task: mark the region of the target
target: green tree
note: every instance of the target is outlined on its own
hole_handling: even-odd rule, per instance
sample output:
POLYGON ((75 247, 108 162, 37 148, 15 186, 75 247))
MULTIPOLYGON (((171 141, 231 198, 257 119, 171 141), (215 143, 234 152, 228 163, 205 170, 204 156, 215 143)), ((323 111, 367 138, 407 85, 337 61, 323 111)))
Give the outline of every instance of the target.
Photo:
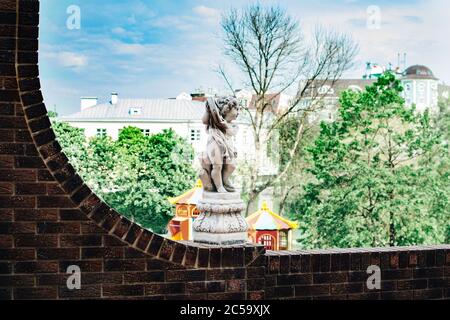
POLYGON ((64 151, 84 181, 105 201, 119 212, 137 223, 158 233, 164 233, 168 222, 172 216, 173 209, 166 198, 175 196, 191 187, 195 181, 195 172, 192 166, 193 149, 185 140, 176 135, 173 130, 165 130, 161 133, 149 137, 143 135, 139 128, 133 127, 127 127, 122 130, 116 142, 109 137, 94 137, 87 140, 82 129, 74 128, 67 123, 54 121, 53 126, 64 151))
POLYGON ((338 120, 330 124, 322 123, 320 133, 314 144, 307 149, 310 157, 311 167, 307 170, 315 179, 305 186, 302 196, 289 203, 289 210, 301 222, 301 237, 298 241, 305 247, 346 247, 427 244, 444 242, 448 231, 449 193, 442 188, 448 183, 448 172, 438 172, 434 161, 446 152, 439 132, 431 123, 428 113, 420 114, 415 112, 413 108, 406 108, 401 97, 402 86, 392 73, 386 73, 373 85, 368 87, 362 92, 345 91, 341 96, 338 120))

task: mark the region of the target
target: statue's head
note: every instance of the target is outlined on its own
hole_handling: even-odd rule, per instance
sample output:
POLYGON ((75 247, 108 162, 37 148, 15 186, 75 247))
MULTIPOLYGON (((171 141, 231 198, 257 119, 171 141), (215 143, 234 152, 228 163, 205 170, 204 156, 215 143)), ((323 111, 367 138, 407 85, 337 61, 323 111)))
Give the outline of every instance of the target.
POLYGON ((234 97, 221 97, 216 100, 219 107, 220 113, 223 118, 228 122, 230 122, 234 120, 238 117, 240 109, 239 101, 234 97))

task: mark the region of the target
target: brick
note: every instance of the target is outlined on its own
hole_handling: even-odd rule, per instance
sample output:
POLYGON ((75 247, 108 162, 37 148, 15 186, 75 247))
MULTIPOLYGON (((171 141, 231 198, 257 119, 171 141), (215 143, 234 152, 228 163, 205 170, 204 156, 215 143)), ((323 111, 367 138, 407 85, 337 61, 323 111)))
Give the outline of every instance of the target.
POLYGON ((97 259, 101 258, 106 259, 120 259, 124 257, 124 251, 122 247, 103 247, 97 248, 82 248, 81 251, 81 255, 82 259, 97 259))
POLYGON ((225 281, 206 281, 205 283, 206 287, 206 291, 210 293, 217 292, 224 292, 225 290, 225 281))
POLYGON ((227 292, 229 293, 212 293, 208 294, 207 299, 210 300, 242 300, 245 298, 245 294, 236 292, 237 293, 231 293, 227 292))
POLYGON ((36 172, 33 170, 25 170, 19 169, 11 170, 7 169, 3 169, 1 170, 0 171, 0 181, 13 181, 17 182, 26 181, 36 181, 36 172))
POLYGON ((31 136, 28 130, 15 130, 15 141, 18 142, 23 142, 32 143, 33 141, 31 136))
POLYGON ((12 300, 12 289, 10 288, 0 288, 0 300, 12 300))
MULTIPOLYGON (((43 104, 38 104, 25 109, 24 113, 28 119, 33 119, 44 115, 47 114, 47 110, 46 109, 45 104, 41 103, 43 104)), ((22 80, 18 83, 21 87, 24 85, 24 81, 35 81, 38 79, 25 79, 27 80, 22 80)))
POLYGON ((219 280, 240 279, 244 279, 245 277, 245 268, 236 268, 232 269, 207 269, 206 272, 206 279, 209 280, 219 280))
POLYGON ((57 288, 55 287, 41 287, 39 288, 14 288, 14 299, 21 300, 37 300, 56 299, 57 297, 57 288))
POLYGON ((106 260, 104 266, 104 270, 107 271, 144 271, 146 266, 145 260, 141 259, 135 259, 137 260, 129 259, 127 260, 106 260))
POLYGON ((42 222, 37 224, 37 233, 56 234, 79 234, 81 230, 81 228, 80 223, 76 222, 42 222))
POLYGON ((12 264, 8 262, 0 262, 0 274, 11 274, 13 269, 12 268, 12 264))
MULTIPOLYGON (((0 132, 0 142, 14 142, 15 138, 14 137, 14 131, 10 129, 1 129, 0 132)), ((4 153, 8 153, 10 152, 7 152, 5 146, 4 149, 4 153)))
POLYGON ((303 285, 312 284, 313 280, 313 278, 312 274, 293 274, 291 275, 281 275, 277 276, 277 285, 283 286, 288 285, 303 285))
POLYGON ((34 276, 32 275, 0 275, 0 282, 3 288, 4 287, 27 287, 34 286, 34 276))
POLYGON ((0 209, 0 221, 12 221, 13 219, 13 209, 0 209))
POLYGON ((0 260, 14 260, 19 261, 30 260, 34 260, 35 258, 35 250, 33 249, 23 249, 15 248, 13 249, 0 249, 0 260))
POLYGON ((395 280, 408 279, 412 279, 412 270, 407 269, 389 270, 383 270, 382 268, 381 273, 381 279, 386 280, 395 280))
POLYGON ((80 268, 82 273, 87 272, 101 272, 103 269, 103 260, 82 260, 84 261, 76 260, 67 260, 65 261, 59 261, 59 271, 62 273, 66 273, 68 267, 72 265, 76 265, 80 268))
POLYGON ((279 273, 280 265, 280 258, 277 254, 277 256, 269 256, 268 259, 268 272, 271 273, 279 273))
POLYGON ((99 206, 103 203, 101 199, 97 196, 94 194, 92 194, 80 204, 80 209, 87 214, 89 214, 93 211, 99 206))
POLYGON ((307 286, 295 286, 295 296, 298 297, 310 296, 329 295, 330 293, 330 285, 311 285, 307 286))
MULTIPOLYGON (((14 159, 16 159, 12 156, 4 155, 0 155, 0 168, 13 168, 14 164, 14 159)), ((0 177, 2 177, 2 176, 0 172, 0 177)), ((0 171, 1 172, 1 169, 0 171)))
MULTIPOLYGON (((51 143, 41 146, 39 150, 43 158, 43 159, 47 159, 52 156, 62 151, 61 147, 57 141, 55 141, 51 142, 51 143)), ((71 169, 69 164, 66 168, 67 172, 55 172, 54 175, 57 180, 61 183, 67 179, 69 175, 70 176, 74 174, 74 171, 72 167, 71 169)))
POLYGON ((127 248, 124 248, 125 256, 126 260, 128 258, 147 258, 147 256, 142 252, 141 251, 134 248, 129 247, 125 247, 127 248))
MULTIPOLYGON (((19 85, 22 92, 31 91, 35 91, 40 89, 40 83, 39 78, 34 78, 30 79, 22 79, 19 81, 19 85)), ((38 28, 36 27, 32 27, 20 26, 19 28, 19 32, 25 33, 27 31, 34 33, 34 32, 38 33, 38 28)), ((42 115, 46 115, 46 111, 45 113, 42 113, 42 115)))
POLYGON ((180 243, 176 243, 175 246, 174 252, 172 256, 172 262, 181 264, 184 258, 184 257, 186 250, 186 245, 180 243))
POLYGON ((48 195, 60 195, 64 194, 64 190, 61 189, 59 185, 55 184, 47 183, 47 191, 48 195))
POLYGON ((45 168, 45 164, 44 163, 40 157, 32 157, 29 156, 25 157, 16 157, 16 162, 15 160, 16 168, 22 168, 26 169, 33 168, 41 169, 45 168))
POLYGON ((66 221, 71 221, 88 220, 87 216, 84 213, 77 209, 60 209, 59 216, 61 220, 66 221))
POLYGON ((15 220, 18 221, 54 221, 58 219, 58 213, 57 209, 15 209, 15 220))
POLYGON ((61 235, 60 238, 60 243, 61 247, 80 247, 78 246, 87 247, 92 247, 101 246, 102 244, 102 236, 100 235, 61 235))
MULTIPOLYGON (((185 256, 184 265, 189 266, 195 266, 196 264, 198 253, 198 248, 191 246, 187 246, 185 256)), ((154 239, 153 238, 152 242, 153 244, 154 239)), ((153 245, 151 244, 150 244, 151 247, 153 245)), ((155 238, 156 234, 154 237, 155 238)), ((150 249, 149 252, 150 254, 150 249)))
POLYGON ((38 133, 33 135, 33 136, 36 146, 40 147, 48 144, 56 139, 56 137, 53 130, 51 129, 47 129, 45 128, 44 130, 38 133))
POLYGON ((78 204, 80 203, 92 194, 92 192, 90 188, 86 185, 82 185, 80 188, 71 195, 71 198, 73 202, 78 204))
POLYGON ((13 184, 9 183, 0 183, 0 195, 12 195, 14 191, 13 184))
POLYGON ((14 243, 12 235, 1 235, 0 233, 0 247, 3 248, 12 248, 14 243))
POLYGON ((22 234, 32 234, 34 235, 36 231, 36 225, 33 223, 13 222, 15 223, 9 222, 1 222, 0 225, 0 234, 15 234, 13 235, 22 234))
POLYGON ((17 183, 16 186, 16 194, 19 195, 39 195, 46 194, 47 192, 46 184, 42 183, 17 183))
POLYGON ((237 279, 233 279, 231 280, 227 280, 226 283, 226 291, 229 292, 244 292, 246 287, 246 280, 237 279))
POLYGON ((166 274, 166 281, 170 282, 191 281, 198 281, 205 280, 206 278, 206 271, 204 270, 168 270, 166 274))
POLYGON ((20 235, 16 235, 15 240, 15 246, 18 247, 44 247, 42 248, 51 247, 56 247, 58 244, 58 239, 57 235, 34 235, 22 234, 20 235))
POLYGON ((211 248, 209 251, 209 267, 212 268, 216 268, 221 266, 222 265, 221 258, 222 260, 221 248, 211 248))
POLYGON ((343 283, 348 281, 347 273, 338 273, 334 272, 336 273, 315 273, 313 276, 313 280, 314 284, 337 283, 343 283))
POLYGON ((71 208, 75 207, 75 205, 68 196, 38 196, 37 199, 37 203, 38 207, 43 208, 71 208))
MULTIPOLYGON (((70 194, 82 186, 83 182, 83 181, 80 176, 76 174, 67 180, 62 186, 65 192, 69 193, 70 194)), ((60 163, 61 167, 65 166, 68 162, 62 162, 60 163)), ((52 162, 52 166, 56 166, 56 161, 52 162)), ((50 161, 46 164, 50 165, 50 161)), ((54 170, 60 169, 58 168, 56 169, 51 169, 54 170)), ((63 161, 65 160, 60 160, 63 161)))
POLYGON ((249 279, 246 281, 246 285, 247 291, 251 291, 264 290, 265 288, 265 279, 263 278, 257 278, 253 279, 249 279))
POLYGON ((427 288, 427 280, 425 279, 418 279, 416 280, 412 280, 398 281, 397 284, 397 289, 400 290, 406 290, 423 289, 427 288))
POLYGON ((418 300, 437 299, 441 299, 444 297, 443 293, 443 289, 430 289, 426 290, 414 290, 413 295, 413 299, 418 300))
POLYGON ((14 272, 17 274, 24 273, 28 274, 28 273, 32 274, 47 273, 57 273, 58 271, 58 262, 54 261, 36 261, 28 262, 30 261, 26 262, 19 262, 15 263, 14 268, 14 272))
POLYGON ((103 273, 87 273, 83 274, 82 279, 82 283, 85 284, 122 284, 123 282, 123 277, 122 273, 105 273, 101 272, 103 273))
POLYGON ((441 268, 425 268, 423 269, 414 269, 414 278, 436 278, 443 277, 443 269, 441 268))
POLYGON ((166 294, 180 294, 185 292, 185 283, 179 282, 177 283, 154 283, 146 285, 145 286, 145 295, 166 294))
POLYGON ((96 286, 88 285, 90 286, 82 285, 80 289, 72 290, 68 289, 66 286, 59 287, 59 298, 63 299, 70 298, 68 299, 86 298, 84 299, 100 298, 101 296, 101 288, 100 286, 96 286))
MULTIPOLYGON (((15 155, 23 155, 25 151, 24 145, 23 144, 15 143, 0 143, 0 154, 15 155)), ((5 171, 6 173, 6 169, 1 171, 5 171)))
MULTIPOLYGON (((14 104, 10 104, 0 103, 0 115, 2 115, 13 116, 15 112, 14 104)), ((2 138, 7 134, 12 132, 9 130, 2 130, 1 133, 2 133, 1 136, 2 138)), ((3 141, 9 141, 9 139, 7 140, 0 140, 3 141)))
POLYGON ((36 206, 36 198, 32 196, 0 196, 0 208, 32 208, 36 206))
MULTIPOLYGON (((45 129, 47 129, 51 127, 51 124, 49 118, 45 115, 40 118, 35 118, 28 122, 28 125, 32 133, 36 133, 45 129)), ((37 101, 34 103, 29 103, 31 104, 35 104, 42 101, 37 101)))
POLYGON ((71 259, 75 260, 80 258, 80 252, 79 248, 44 248, 42 249, 38 249, 37 252, 37 258, 40 260, 66 260, 71 259))
POLYGON ((144 293, 144 286, 142 285, 103 285, 103 295, 107 297, 110 296, 142 296, 144 293))
POLYGON ((122 217, 119 222, 115 225, 114 229, 113 234, 120 238, 122 238, 127 232, 132 224, 131 221, 124 217, 122 217))
POLYGON ((169 260, 174 250, 175 246, 175 242, 167 239, 165 239, 162 244, 161 249, 159 253, 159 257, 166 260, 169 260))
MULTIPOLYGON (((18 63, 23 64, 37 64, 38 62, 38 56, 37 52, 33 52, 29 51, 31 52, 18 52, 18 58, 17 56, 18 63)), ((20 78, 21 77, 27 77, 34 78, 38 76, 38 69, 36 68, 24 68, 27 67, 36 67, 32 65, 30 66, 22 66, 22 67, 19 71, 20 78)))
POLYGON ((55 180, 48 170, 38 170, 38 181, 55 181, 55 180))
POLYGON ((350 283, 346 284, 331 284, 331 293, 332 295, 336 294, 340 294, 357 293, 364 292, 364 287, 362 283, 350 283))
POLYGON ((139 283, 160 282, 164 282, 165 278, 164 272, 162 271, 152 271, 148 272, 141 272, 125 273, 124 276, 124 282, 127 283, 139 283))

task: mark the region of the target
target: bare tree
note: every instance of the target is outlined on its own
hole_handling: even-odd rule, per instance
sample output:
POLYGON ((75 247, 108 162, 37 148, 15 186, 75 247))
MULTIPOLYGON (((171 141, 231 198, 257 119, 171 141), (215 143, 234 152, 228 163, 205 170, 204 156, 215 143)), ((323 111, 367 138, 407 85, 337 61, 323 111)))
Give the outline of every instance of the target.
MULTIPOLYGON (((251 88, 257 97, 255 107, 246 110, 253 130, 255 154, 254 163, 249 166, 250 172, 248 191, 249 202, 254 201, 261 192, 279 182, 289 171, 292 161, 289 160, 281 167, 276 175, 261 181, 259 172, 264 154, 264 148, 277 130, 290 115, 299 117, 299 123, 289 156, 292 160, 298 149, 307 125, 308 115, 318 109, 321 104, 316 102, 321 98, 314 87, 319 87, 326 83, 333 85, 352 64, 353 59, 357 52, 357 46, 349 36, 317 26, 311 39, 306 39, 298 22, 278 6, 266 7, 256 4, 241 10, 232 9, 223 16, 221 23, 224 35, 225 53, 245 76, 244 86, 251 88), (274 98, 294 86, 298 86, 294 99, 287 108, 276 112, 270 107, 274 98), (301 102, 309 99, 307 105, 301 102), (298 85, 301 79, 302 85, 298 85)), ((221 67, 219 72, 231 90, 231 80, 221 67)))

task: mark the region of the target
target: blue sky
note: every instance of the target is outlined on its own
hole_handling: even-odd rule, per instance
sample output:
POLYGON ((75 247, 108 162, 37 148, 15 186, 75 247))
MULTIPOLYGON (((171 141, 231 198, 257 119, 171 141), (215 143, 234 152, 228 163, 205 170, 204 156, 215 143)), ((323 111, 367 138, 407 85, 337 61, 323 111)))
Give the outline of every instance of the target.
MULTIPOLYGON (((40 55, 41 80, 48 109, 56 108, 59 113, 65 115, 79 111, 79 97, 84 96, 98 96, 101 102, 108 101, 110 92, 119 92, 119 97, 136 98, 171 98, 183 91, 188 93, 200 88, 214 87, 220 91, 225 85, 215 71, 219 64, 227 66, 237 84, 240 76, 228 63, 222 52, 220 15, 231 6, 242 7, 254 2, 245 0, 225 1, 209 1, 189 0, 179 1, 157 0, 41 0, 40 55), (70 30, 66 27, 67 9, 71 5, 77 5, 81 10, 81 30, 70 30)), ((298 0, 260 1, 264 4, 278 4, 299 20, 307 36, 315 25, 320 24, 351 34, 361 48, 354 69, 349 71, 345 76, 358 78, 362 76, 365 61, 396 64, 398 52, 407 52, 409 64, 423 64, 429 66, 440 80, 450 83, 450 64, 448 60, 450 49, 450 38, 446 34, 450 28, 450 17, 447 0, 395 0, 391 1, 325 0, 308 1, 298 0), (367 7, 375 4, 381 9, 381 28, 373 30, 367 29, 367 7)))

